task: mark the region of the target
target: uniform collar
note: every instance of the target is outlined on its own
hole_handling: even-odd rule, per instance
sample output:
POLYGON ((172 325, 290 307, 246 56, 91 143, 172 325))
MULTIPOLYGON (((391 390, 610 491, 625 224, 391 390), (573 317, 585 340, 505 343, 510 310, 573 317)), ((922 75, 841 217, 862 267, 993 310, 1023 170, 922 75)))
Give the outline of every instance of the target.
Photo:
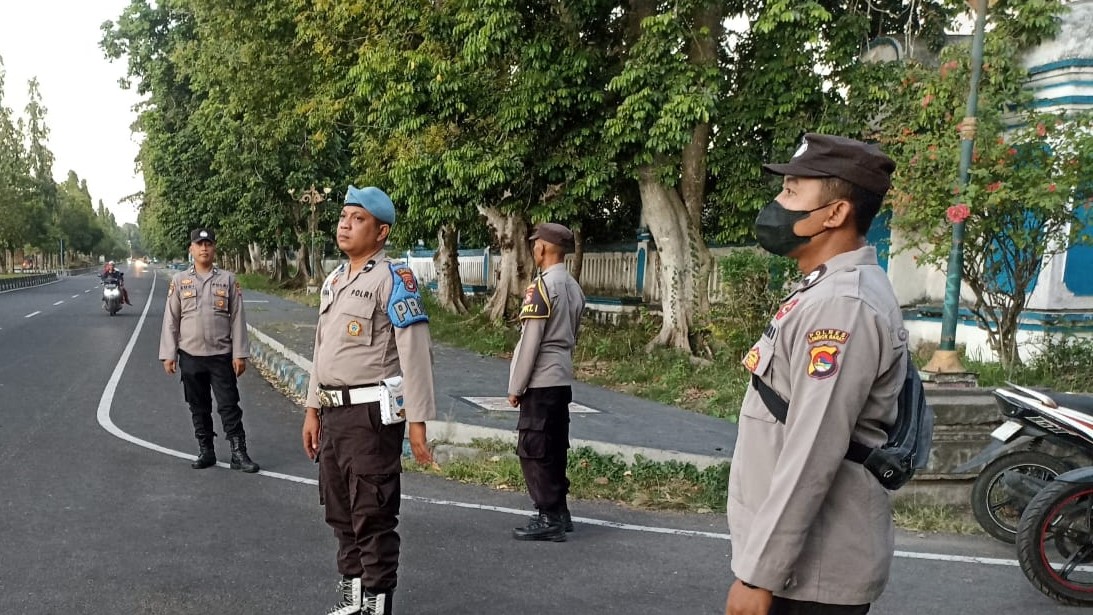
MULTIPOLYGON (((196 270, 196 266, 192 264, 189 270, 190 274, 195 276, 200 275, 196 270)), ((218 268, 214 266, 210 271, 208 275, 214 275, 218 273, 218 268)))
POLYGON ((566 265, 564 262, 560 262, 554 264, 547 268, 540 271, 540 275, 544 275, 548 273, 559 268, 564 269, 566 265))
POLYGON ((838 254, 816 268, 800 280, 786 299, 814 287, 837 271, 854 269, 859 266, 878 264, 875 246, 867 245, 858 249, 838 254))

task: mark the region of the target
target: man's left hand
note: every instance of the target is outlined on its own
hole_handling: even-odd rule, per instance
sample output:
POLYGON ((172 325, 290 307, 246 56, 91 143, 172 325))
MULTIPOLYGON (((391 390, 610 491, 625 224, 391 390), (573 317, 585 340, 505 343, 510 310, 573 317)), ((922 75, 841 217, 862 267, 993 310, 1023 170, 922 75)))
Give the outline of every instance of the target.
POLYGON ((508 395, 508 401, 511 407, 519 407, 520 403, 520 399, 519 396, 513 395, 508 395))
POLYGON ((232 364, 234 372, 237 377, 241 376, 245 371, 246 367, 246 359, 241 358, 237 358, 232 360, 232 364))
POLYGON ((742 581, 736 580, 732 585, 728 593, 725 611, 725 615, 768 615, 774 597, 771 591, 763 588, 750 588, 744 585, 742 581))
POLYGON ((427 443, 426 423, 422 422, 409 422, 409 437, 412 453, 416 461, 420 464, 429 464, 433 463, 433 458, 427 443))

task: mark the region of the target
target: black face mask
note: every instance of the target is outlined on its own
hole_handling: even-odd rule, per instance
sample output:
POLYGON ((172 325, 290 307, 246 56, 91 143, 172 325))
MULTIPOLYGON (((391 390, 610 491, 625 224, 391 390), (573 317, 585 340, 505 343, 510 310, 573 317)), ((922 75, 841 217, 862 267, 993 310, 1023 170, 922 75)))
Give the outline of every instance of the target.
POLYGON ((798 247, 807 243, 814 237, 829 229, 825 228, 817 233, 809 236, 799 236, 793 230, 796 223, 808 217, 814 212, 832 205, 838 201, 833 201, 810 210, 795 211, 787 209, 775 199, 765 206, 758 214, 754 226, 754 232, 761 247, 774 255, 784 256, 798 247))

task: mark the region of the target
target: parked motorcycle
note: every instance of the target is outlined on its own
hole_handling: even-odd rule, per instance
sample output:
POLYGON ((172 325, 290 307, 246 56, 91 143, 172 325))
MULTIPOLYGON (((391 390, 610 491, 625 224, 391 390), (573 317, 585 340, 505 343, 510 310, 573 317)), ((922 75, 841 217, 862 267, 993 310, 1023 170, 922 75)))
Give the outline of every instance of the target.
POLYGON ((108 312, 110 316, 114 316, 121 309, 122 303, 122 293, 117 281, 113 279, 108 279, 103 282, 102 302, 104 310, 108 312))
POLYGON ((992 443, 956 471, 964 473, 985 465, 979 474, 972 489, 971 503, 974 516, 987 533, 1003 542, 1014 543, 1022 514, 1032 499, 1056 477, 1076 467, 1093 464, 1093 416, 1088 416, 1088 397, 1046 391, 1042 392, 1015 385, 994 390, 996 401, 1006 421, 991 434, 992 443))
MULTIPOLYGON (((1025 575, 1040 592, 1063 604, 1093 606, 1093 467, 1083 467, 1060 475, 1033 498, 1021 517, 1016 538, 1019 564, 1025 575)), ((1083 430, 1093 430, 1093 396, 1086 396, 1084 403, 1069 420, 1081 424, 1083 430)))

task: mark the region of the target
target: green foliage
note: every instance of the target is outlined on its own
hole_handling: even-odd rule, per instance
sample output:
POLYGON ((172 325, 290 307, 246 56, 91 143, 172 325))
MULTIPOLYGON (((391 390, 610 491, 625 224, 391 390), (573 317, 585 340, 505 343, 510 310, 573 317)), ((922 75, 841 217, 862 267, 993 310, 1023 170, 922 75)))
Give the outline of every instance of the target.
POLYGON ((796 263, 790 259, 774 256, 757 249, 739 249, 720 260, 720 270, 724 286, 724 301, 712 305, 708 316, 706 330, 722 352, 732 357, 741 358, 762 335, 773 313, 780 303, 790 282, 798 276, 796 263))

